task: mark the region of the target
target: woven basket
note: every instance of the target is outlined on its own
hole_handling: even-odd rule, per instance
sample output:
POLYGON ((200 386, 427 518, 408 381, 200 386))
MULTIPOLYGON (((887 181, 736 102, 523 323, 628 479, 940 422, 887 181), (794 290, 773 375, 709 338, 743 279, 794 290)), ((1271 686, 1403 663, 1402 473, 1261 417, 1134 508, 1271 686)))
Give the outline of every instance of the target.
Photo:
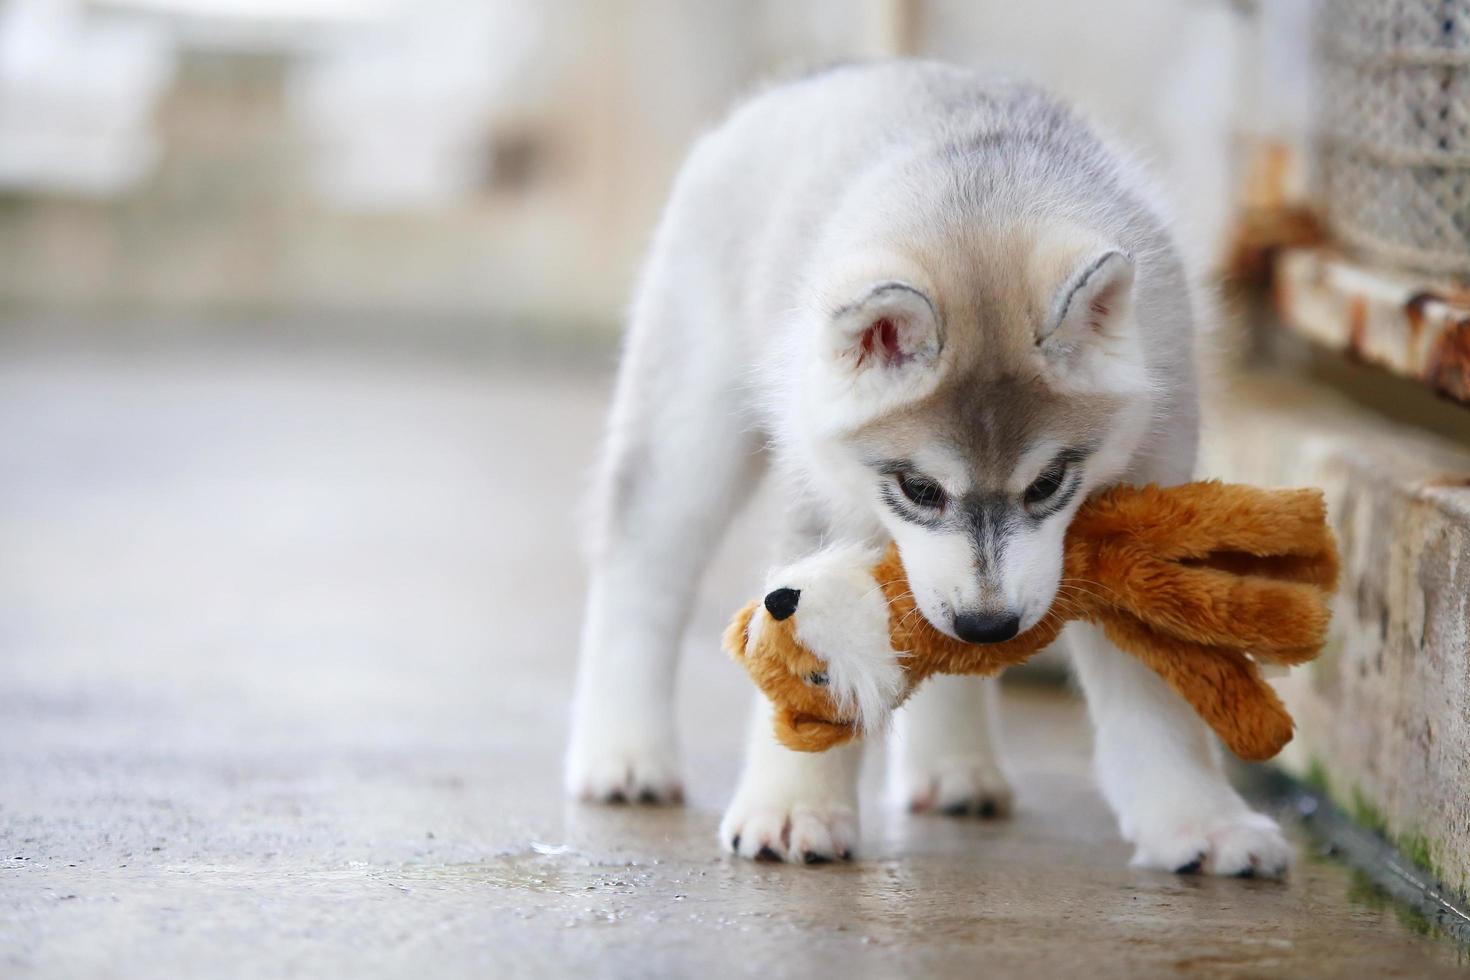
POLYGON ((1470 0, 1320 0, 1318 7, 1321 185, 1327 222, 1337 237, 1382 262, 1420 272, 1470 278, 1470 0))

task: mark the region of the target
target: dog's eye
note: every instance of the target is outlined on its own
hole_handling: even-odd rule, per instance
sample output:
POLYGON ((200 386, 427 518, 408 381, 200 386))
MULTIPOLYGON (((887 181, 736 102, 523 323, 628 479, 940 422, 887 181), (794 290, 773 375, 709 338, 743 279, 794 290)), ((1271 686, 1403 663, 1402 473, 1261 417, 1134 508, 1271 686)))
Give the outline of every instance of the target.
POLYGON ((824 672, 820 671, 809 673, 805 679, 808 684, 819 687, 825 687, 828 683, 828 675, 824 672))
POLYGON ((1059 490, 1066 475, 1067 467, 1065 462, 1055 462, 1024 490, 1024 502, 1028 505, 1033 505, 1049 499, 1059 490))
POLYGON ((929 508, 941 508, 947 499, 943 488, 935 481, 926 477, 900 472, 896 477, 900 489, 907 498, 918 506, 929 508))

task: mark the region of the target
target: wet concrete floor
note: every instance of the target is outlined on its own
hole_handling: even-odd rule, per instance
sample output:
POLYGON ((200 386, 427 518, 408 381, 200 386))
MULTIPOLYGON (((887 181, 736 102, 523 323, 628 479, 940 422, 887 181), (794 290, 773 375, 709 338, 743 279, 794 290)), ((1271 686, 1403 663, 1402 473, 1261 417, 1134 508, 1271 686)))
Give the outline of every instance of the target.
MULTIPOLYGON (((754 585, 760 557, 732 546, 706 583, 684 662, 681 711, 689 805, 681 809, 588 808, 562 802, 559 769, 583 578, 577 550, 578 507, 607 395, 607 375, 585 369, 291 349, 97 350, 10 342, 0 346, 0 974, 7 976, 570 976, 1426 976, 1461 973, 1467 957, 1303 843, 1303 858, 1287 883, 1182 877, 1127 869, 1128 852, 1088 779, 1082 708, 1061 689, 1009 688, 1004 710, 1019 812, 1006 823, 909 816, 884 800, 880 753, 869 753, 861 860, 813 868, 733 862, 717 853, 713 832, 736 773, 749 686, 715 648, 720 623, 754 585)), ((755 540, 763 505, 745 518, 755 540)))

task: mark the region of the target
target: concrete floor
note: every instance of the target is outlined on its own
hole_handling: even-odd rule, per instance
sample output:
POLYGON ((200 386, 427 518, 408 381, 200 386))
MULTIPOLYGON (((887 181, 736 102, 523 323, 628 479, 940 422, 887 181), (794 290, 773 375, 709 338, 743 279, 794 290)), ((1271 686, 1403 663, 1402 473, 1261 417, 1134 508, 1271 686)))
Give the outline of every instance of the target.
POLYGON ((1287 883, 1180 877, 1127 870, 1127 852, 1086 775, 1086 733, 1078 704, 1058 691, 1012 688, 1004 704, 1020 811, 1006 824, 907 816, 882 801, 880 759, 868 773, 862 859, 851 865, 813 868, 737 863, 719 856, 712 836, 735 775, 748 685, 714 645, 719 625, 755 582, 751 555, 723 555, 700 605, 682 679, 688 807, 663 811, 569 806, 559 796, 559 764, 583 578, 576 555, 577 508, 608 388, 606 376, 586 370, 281 349, 91 351, 9 342, 0 352, 0 972, 8 976, 763 975, 1416 976, 1458 973, 1465 954, 1378 899, 1340 865, 1307 854, 1287 883))

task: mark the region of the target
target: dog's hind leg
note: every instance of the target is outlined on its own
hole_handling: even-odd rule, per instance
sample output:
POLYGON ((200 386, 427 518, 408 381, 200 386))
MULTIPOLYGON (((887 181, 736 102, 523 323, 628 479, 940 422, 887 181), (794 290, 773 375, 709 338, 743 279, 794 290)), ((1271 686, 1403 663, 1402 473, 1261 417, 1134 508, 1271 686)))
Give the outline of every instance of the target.
POLYGON ((904 803, 915 812, 929 811, 958 816, 1000 817, 1010 814, 1014 794, 1001 768, 996 744, 998 723, 998 680, 984 677, 936 677, 920 687, 899 712, 891 750, 896 764, 893 768, 904 803))
POLYGON ((676 802, 682 795, 673 718, 677 653, 695 589, 706 562, 735 510, 748 496, 762 468, 761 444, 743 409, 744 391, 729 336, 710 321, 710 303, 697 310, 687 291, 658 290, 656 267, 637 310, 620 373, 596 498, 597 521, 566 770, 567 792, 581 799, 609 802, 676 802))

